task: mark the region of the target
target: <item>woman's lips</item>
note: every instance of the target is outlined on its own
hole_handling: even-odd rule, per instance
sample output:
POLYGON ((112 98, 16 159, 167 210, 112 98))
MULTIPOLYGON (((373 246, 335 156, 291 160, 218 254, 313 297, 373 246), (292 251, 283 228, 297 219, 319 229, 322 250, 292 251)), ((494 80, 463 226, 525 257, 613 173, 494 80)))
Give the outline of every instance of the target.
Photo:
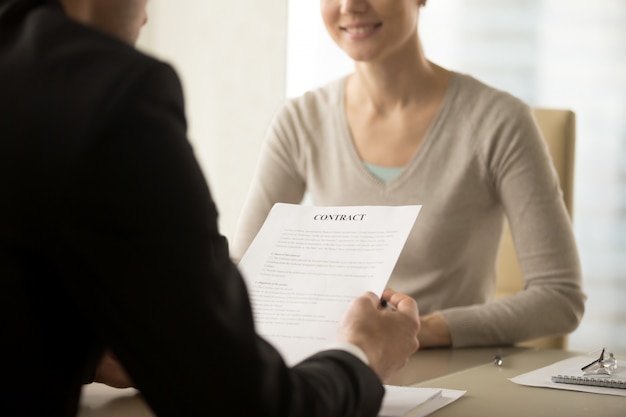
POLYGON ((367 37, 377 31, 382 25, 382 23, 374 23, 370 24, 356 24, 352 25, 340 26, 340 29, 351 37, 354 38, 363 38, 367 37))

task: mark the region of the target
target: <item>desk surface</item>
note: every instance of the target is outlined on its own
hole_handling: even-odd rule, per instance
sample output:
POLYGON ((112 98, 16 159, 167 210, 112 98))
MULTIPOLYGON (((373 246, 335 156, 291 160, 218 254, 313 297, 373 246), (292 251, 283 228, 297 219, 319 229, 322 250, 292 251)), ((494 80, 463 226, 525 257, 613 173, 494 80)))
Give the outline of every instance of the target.
POLYGON ((466 394, 458 400, 432 414, 433 417, 447 417, 451 416, 476 417, 494 416, 555 417, 559 416, 578 417, 586 416, 593 417, 626 417, 626 397, 543 388, 522 386, 511 382, 509 378, 546 366, 569 357, 581 355, 580 353, 557 350, 529 350, 505 353, 502 367, 497 367, 492 360, 488 363, 417 383, 415 386, 467 390, 466 394))
MULTIPOLYGON (((497 349, 491 348, 474 349, 442 349, 422 350, 413 356, 405 368, 386 382, 390 384, 453 389, 468 391, 463 397, 432 414, 433 417, 461 416, 466 417, 518 416, 523 417, 559 416, 578 417, 626 417, 626 398, 615 396, 521 386, 507 379, 581 353, 558 350, 539 350, 523 348, 503 348, 503 365, 499 368, 492 363, 497 349)), ((98 384, 91 384, 85 388, 79 417, 154 417, 134 389, 118 390, 98 384)))
MULTIPOLYGON (((498 349, 494 348, 483 348, 449 349, 424 349, 419 351, 410 358, 409 362, 404 368, 389 379, 385 383, 392 385, 408 386, 422 382, 486 364, 493 364, 494 359, 498 349)), ((500 349, 502 355, 505 359, 512 355, 528 351, 528 348, 516 347, 508 347, 500 349)))

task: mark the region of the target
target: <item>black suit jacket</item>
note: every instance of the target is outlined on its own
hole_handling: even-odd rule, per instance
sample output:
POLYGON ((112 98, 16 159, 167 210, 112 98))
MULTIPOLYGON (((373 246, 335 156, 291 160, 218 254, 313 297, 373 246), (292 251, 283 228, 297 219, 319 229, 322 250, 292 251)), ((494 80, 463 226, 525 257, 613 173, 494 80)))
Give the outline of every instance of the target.
POLYGON ((58 5, 40 0, 0 0, 0 320, 3 388, 0 392, 0 416, 70 416, 76 413, 81 388, 105 348, 113 349, 153 410, 160 416, 376 416, 384 390, 375 374, 354 356, 341 351, 326 351, 292 368, 286 367, 278 353, 255 334, 246 288, 235 266, 229 260, 227 243, 217 228, 217 211, 188 141, 180 82, 171 67, 101 33, 68 20, 58 5))

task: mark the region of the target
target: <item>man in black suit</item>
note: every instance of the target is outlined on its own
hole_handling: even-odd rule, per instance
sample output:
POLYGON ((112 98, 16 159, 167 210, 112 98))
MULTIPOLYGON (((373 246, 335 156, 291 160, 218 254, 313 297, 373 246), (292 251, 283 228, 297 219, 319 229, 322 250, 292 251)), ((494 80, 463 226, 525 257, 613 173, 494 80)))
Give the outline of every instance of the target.
POLYGON ((217 415, 250 416, 376 416, 384 392, 380 381, 402 366, 417 347, 417 306, 409 297, 387 290, 382 298, 397 308, 395 312, 380 309, 377 297, 369 293, 355 300, 339 329, 339 348, 322 352, 288 368, 274 349, 255 334, 246 288, 235 266, 230 262, 227 243, 217 229, 217 211, 187 138, 180 80, 170 66, 144 55, 131 47, 146 20, 144 0, 0 0, 0 301, 4 387, 0 392, 0 416, 75 416, 82 384, 91 380, 104 352, 110 349, 158 416, 217 415))

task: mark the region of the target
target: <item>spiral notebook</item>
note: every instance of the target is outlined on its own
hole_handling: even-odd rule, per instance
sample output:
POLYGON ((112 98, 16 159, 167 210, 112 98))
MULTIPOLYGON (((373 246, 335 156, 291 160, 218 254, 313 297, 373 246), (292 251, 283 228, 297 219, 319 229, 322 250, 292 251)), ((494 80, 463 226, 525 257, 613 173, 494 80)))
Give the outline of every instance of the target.
POLYGON ((556 383, 561 383, 570 384, 591 386, 611 388, 626 389, 626 372, 623 364, 609 375, 584 375, 580 368, 576 368, 568 371, 551 376, 551 380, 556 383))
POLYGON ((550 378, 554 383, 560 383, 591 386, 611 388, 626 389, 626 374, 623 378, 624 368, 618 367, 618 362, 613 353, 606 353, 606 348, 603 348, 598 358, 583 366, 567 373, 554 375, 550 378))

